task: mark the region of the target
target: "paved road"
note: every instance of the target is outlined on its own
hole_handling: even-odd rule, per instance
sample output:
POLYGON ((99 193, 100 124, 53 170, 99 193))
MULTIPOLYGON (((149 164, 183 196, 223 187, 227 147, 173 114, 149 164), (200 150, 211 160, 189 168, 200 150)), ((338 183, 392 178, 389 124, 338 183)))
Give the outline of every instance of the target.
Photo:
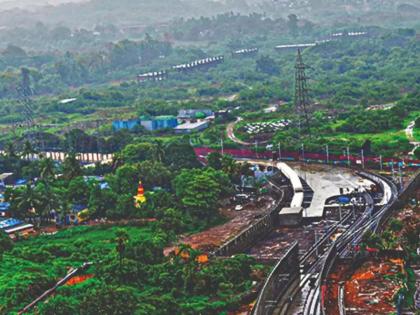
MULTIPOLYGON (((249 142, 243 141, 236 137, 234 133, 234 128, 237 123, 243 120, 241 117, 237 117, 236 121, 232 122, 228 124, 226 130, 228 138, 234 142, 241 145, 247 146, 251 146, 255 145, 255 142, 249 142)), ((265 144, 269 142, 266 140, 264 141, 260 141, 257 143, 261 144, 265 144)))
POLYGON ((227 125, 227 130, 226 128, 228 138, 234 142, 242 145, 249 146, 253 145, 253 143, 243 141, 237 138, 234 133, 234 127, 237 123, 241 121, 242 119, 241 117, 237 117, 236 121, 232 122, 227 125))
POLYGON ((411 144, 414 146, 413 150, 408 154, 410 155, 414 155, 415 150, 419 147, 420 147, 420 142, 417 142, 414 137, 414 133, 415 121, 411 121, 405 130, 406 135, 411 144))

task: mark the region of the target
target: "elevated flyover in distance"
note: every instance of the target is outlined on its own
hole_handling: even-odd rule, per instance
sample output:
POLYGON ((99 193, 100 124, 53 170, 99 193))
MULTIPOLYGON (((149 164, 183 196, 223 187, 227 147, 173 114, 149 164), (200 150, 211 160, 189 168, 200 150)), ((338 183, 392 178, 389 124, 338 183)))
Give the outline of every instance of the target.
MULTIPOLYGON (((115 154, 109 153, 100 153, 96 152, 90 153, 84 153, 78 152, 80 153, 75 153, 76 159, 83 163, 101 163, 103 164, 112 163, 115 154)), ((44 152, 28 154, 21 159, 28 160, 39 160, 43 158, 48 158, 59 162, 63 162, 69 154, 67 152, 55 151, 48 151, 44 152)), ((0 154, 6 154, 6 152, 0 150, 0 154)))

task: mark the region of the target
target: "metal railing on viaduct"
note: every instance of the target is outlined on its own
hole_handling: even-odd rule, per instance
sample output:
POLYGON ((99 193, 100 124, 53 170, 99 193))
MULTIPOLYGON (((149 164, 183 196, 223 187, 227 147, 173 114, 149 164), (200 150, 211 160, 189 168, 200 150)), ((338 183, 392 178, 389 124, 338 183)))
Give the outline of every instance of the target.
POLYGON ((253 315, 268 315, 272 314, 280 297, 284 294, 291 283, 299 278, 300 271, 299 270, 299 249, 298 242, 295 242, 275 266, 266 280, 255 305, 252 312, 253 315))

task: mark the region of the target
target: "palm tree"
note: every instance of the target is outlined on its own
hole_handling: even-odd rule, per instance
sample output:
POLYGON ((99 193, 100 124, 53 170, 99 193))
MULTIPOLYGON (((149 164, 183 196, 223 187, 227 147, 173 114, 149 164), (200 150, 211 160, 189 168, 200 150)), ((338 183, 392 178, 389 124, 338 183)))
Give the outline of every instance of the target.
POLYGON ((119 268, 121 272, 122 261, 125 253, 127 242, 128 244, 129 239, 129 235, 125 229, 118 229, 116 232, 116 240, 115 238, 116 246, 116 250, 119 256, 119 268))
POLYGON ((5 147, 5 153, 8 158, 16 158, 17 156, 15 149, 14 143, 12 142, 8 142, 5 147))
POLYGON ((39 206, 42 204, 41 197, 33 188, 31 184, 27 184, 25 188, 16 194, 11 197, 15 199, 14 201, 16 205, 17 216, 21 218, 30 217, 32 218, 36 216, 37 213, 41 207, 39 206))
POLYGON ((162 162, 164 158, 165 153, 165 149, 162 141, 160 140, 155 140, 154 142, 156 149, 156 159, 160 162, 162 162))
POLYGON ((40 161, 40 166, 39 164, 40 170, 40 178, 45 181, 47 181, 55 176, 55 167, 54 162, 53 160, 49 158, 45 158, 40 161))
POLYGON ((82 175, 82 170, 79 162, 76 158, 76 154, 74 153, 70 153, 66 158, 64 161, 63 166, 63 174, 66 179, 70 180, 74 178, 82 175))
POLYGON ((114 154, 112 164, 112 169, 115 170, 124 164, 124 161, 121 153, 119 152, 114 154))
POLYGON ((31 143, 27 140, 26 140, 23 146, 23 151, 22 149, 21 157, 24 158, 30 157, 30 155, 36 153, 36 151, 33 147, 31 143))

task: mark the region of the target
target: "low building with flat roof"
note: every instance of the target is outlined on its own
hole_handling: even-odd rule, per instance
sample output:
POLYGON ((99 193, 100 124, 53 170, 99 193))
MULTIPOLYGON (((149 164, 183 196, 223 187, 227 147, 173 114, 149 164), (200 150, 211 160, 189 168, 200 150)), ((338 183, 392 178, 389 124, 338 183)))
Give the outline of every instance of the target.
POLYGON ((131 130, 135 128, 135 127, 139 125, 139 120, 137 119, 130 119, 128 120, 117 120, 112 122, 112 126, 114 131, 116 131, 124 129, 131 130))
POLYGON ((140 117, 140 124, 147 130, 151 131, 163 129, 171 129, 177 126, 178 122, 176 117, 171 115, 165 115, 161 116, 157 116, 153 117, 144 116, 140 117))
POLYGON ((163 129, 171 129, 177 126, 178 122, 176 117, 171 115, 167 115, 163 116, 142 116, 138 119, 120 120, 113 121, 112 125, 114 130, 115 131, 123 129, 131 130, 139 126, 141 126, 149 131, 153 131, 163 129))
POLYGON ((209 127, 209 122, 207 121, 199 121, 195 122, 187 122, 183 124, 179 125, 174 128, 175 133, 180 134, 187 134, 204 130, 209 127))

